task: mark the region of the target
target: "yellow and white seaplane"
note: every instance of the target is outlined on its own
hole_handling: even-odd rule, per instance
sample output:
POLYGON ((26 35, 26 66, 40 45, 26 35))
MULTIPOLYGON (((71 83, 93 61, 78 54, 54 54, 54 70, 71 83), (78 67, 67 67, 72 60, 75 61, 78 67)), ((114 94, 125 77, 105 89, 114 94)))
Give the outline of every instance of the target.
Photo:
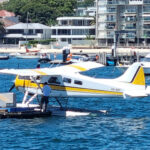
POLYGON ((114 79, 109 79, 95 78, 80 74, 80 72, 89 70, 95 68, 102 67, 104 65, 93 62, 79 62, 81 63, 76 63, 68 65, 51 68, 28 69, 4 69, 0 70, 0 73, 5 74, 10 74, 17 75, 15 81, 15 85, 16 89, 24 93, 25 93, 22 103, 17 105, 24 107, 30 105, 31 101, 36 98, 37 95, 42 95, 42 88, 44 83, 47 82, 52 90, 50 97, 54 97, 62 108, 61 102, 57 98, 82 97, 121 97, 125 98, 130 97, 147 97, 150 93, 149 87, 146 87, 145 82, 145 78, 143 68, 140 63, 135 63, 131 66, 128 69, 123 75, 114 79), (32 95, 32 97, 27 100, 27 95, 32 95))

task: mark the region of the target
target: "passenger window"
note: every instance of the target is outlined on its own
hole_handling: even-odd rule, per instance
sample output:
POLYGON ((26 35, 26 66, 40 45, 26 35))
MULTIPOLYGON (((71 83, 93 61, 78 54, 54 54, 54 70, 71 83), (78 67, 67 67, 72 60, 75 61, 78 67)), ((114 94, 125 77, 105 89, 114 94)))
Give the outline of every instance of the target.
POLYGON ((71 79, 69 78, 63 78, 63 82, 70 83, 71 83, 71 79))
POLYGON ((51 77, 48 81, 48 83, 56 84, 60 84, 60 82, 57 77, 51 77))
POLYGON ((75 79, 74 84, 82 85, 82 81, 76 80, 75 79))

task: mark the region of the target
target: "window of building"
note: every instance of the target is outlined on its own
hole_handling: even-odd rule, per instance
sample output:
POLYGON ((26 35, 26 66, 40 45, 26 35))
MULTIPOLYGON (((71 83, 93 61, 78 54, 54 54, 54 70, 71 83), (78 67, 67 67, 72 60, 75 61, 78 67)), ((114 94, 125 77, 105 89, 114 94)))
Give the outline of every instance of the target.
POLYGON ((52 31, 52 35, 56 35, 56 29, 53 29, 52 31))
POLYGON ((24 30, 18 29, 11 29, 7 31, 9 32, 8 33, 12 34, 10 33, 16 33, 17 35, 17 33, 21 34, 19 33, 24 33, 24 30))
POLYGON ((67 25, 68 24, 67 20, 62 20, 61 23, 61 25, 67 25))
POLYGON ((34 31, 37 33, 43 33, 43 30, 42 29, 38 29, 34 31))
POLYGON ((29 29, 28 32, 29 35, 32 35, 33 34, 33 30, 31 29, 29 29))
POLYGON ((70 31, 72 30, 69 29, 58 29, 58 35, 70 35, 72 33, 70 31))
POLYGON ((148 4, 147 6, 143 6, 143 12, 150 12, 150 6, 148 4))
POLYGON ((73 26, 83 26, 83 21, 81 20, 73 20, 73 26))
POLYGON ((89 31, 89 35, 95 35, 95 29, 90 29, 89 31))

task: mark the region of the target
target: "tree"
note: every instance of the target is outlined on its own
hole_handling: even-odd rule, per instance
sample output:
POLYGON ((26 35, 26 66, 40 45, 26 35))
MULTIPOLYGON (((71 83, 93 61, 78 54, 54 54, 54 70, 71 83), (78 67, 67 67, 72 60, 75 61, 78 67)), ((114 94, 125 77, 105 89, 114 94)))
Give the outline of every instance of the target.
POLYGON ((25 22, 26 22, 27 17, 27 13, 29 13, 29 21, 32 22, 36 22, 49 25, 52 24, 54 24, 56 22, 56 18, 62 16, 69 16, 74 15, 74 10, 76 7, 77 1, 75 0, 9 0, 9 2, 8 2, 3 5, 3 9, 14 12, 15 14, 20 16, 20 21, 25 22))
POLYGON ((5 30, 3 22, 0 22, 0 36, 2 36, 4 34, 5 30))

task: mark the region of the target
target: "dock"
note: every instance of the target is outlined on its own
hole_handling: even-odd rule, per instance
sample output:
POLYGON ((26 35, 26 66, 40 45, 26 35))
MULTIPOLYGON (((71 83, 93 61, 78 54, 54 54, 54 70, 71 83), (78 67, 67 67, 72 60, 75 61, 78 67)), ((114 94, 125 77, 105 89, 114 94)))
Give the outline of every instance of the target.
POLYGON ((28 111, 24 112, 0 112, 0 119, 12 118, 25 119, 30 119, 44 117, 50 117, 51 116, 51 112, 47 112, 35 111, 28 111))
POLYGON ((30 119, 42 117, 50 117, 51 115, 51 111, 43 112, 40 111, 40 109, 31 108, 27 107, 23 108, 11 107, 12 108, 7 107, 9 108, 0 108, 0 119, 11 118, 26 119, 30 119))

